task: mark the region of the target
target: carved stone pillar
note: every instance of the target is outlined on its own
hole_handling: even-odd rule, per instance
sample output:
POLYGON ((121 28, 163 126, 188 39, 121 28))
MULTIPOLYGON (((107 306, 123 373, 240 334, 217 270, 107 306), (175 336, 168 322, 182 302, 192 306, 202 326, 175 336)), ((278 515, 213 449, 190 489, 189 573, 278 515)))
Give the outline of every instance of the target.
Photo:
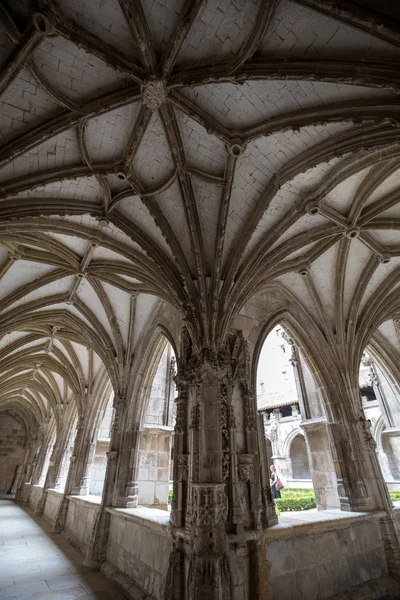
POLYGON ((85 566, 93 568, 99 568, 106 559, 111 516, 106 508, 110 506, 118 506, 125 505, 126 479, 121 483, 120 472, 126 472, 119 460, 127 459, 127 453, 121 451, 124 446, 124 435, 127 404, 125 398, 116 396, 113 403, 114 411, 113 423, 111 428, 110 449, 107 453, 107 464, 100 510, 97 515, 88 549, 85 556, 85 566), (117 504, 114 502, 117 498, 117 504))
MULTIPOLYGON (((177 381, 178 395, 174 451, 174 494, 171 520, 174 545, 165 594, 165 599, 219 600, 267 598, 268 579, 257 575, 264 570, 266 561, 262 530, 267 520, 265 501, 266 482, 262 480, 256 405, 249 374, 246 345, 240 334, 230 336, 225 348, 216 355, 205 352, 197 355, 192 351, 188 334, 184 331, 182 338, 182 349, 177 381)), ((269 493, 270 509, 270 524, 274 523, 273 506, 269 493)))

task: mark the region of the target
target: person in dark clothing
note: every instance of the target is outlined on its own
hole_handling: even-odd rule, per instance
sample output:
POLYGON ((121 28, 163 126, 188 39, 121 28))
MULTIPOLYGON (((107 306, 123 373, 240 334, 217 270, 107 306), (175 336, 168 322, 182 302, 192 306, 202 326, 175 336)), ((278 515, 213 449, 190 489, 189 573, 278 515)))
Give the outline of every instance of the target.
POLYGON ((270 484, 272 496, 275 499, 281 498, 281 494, 279 490, 278 488, 277 490, 277 483, 281 481, 280 480, 276 470, 276 467, 273 465, 270 466, 271 473, 270 484))

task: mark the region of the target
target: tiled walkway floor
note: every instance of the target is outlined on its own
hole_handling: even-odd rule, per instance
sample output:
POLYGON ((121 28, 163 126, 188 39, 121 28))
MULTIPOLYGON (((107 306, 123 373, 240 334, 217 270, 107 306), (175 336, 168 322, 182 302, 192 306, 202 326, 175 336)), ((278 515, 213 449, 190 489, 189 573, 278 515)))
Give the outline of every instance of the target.
POLYGON ((50 533, 50 527, 41 519, 35 519, 32 514, 11 500, 0 499, 0 600, 76 600, 123 600, 123 596, 110 584, 100 572, 90 571, 82 567, 83 558, 62 535, 50 533))

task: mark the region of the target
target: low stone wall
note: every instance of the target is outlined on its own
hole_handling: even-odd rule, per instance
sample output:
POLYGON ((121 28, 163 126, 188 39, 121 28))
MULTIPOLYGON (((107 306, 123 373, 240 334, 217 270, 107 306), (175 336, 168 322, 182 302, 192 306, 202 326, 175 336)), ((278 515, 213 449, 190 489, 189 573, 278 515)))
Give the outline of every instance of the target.
POLYGON ((63 535, 84 554, 89 546, 92 531, 100 506, 100 498, 94 497, 88 497, 70 496, 69 501, 67 517, 63 535))
POLYGON ((28 504, 29 508, 30 508, 34 511, 35 511, 41 500, 44 490, 43 486, 35 485, 31 486, 30 485, 28 504))
POLYGON ((107 562, 102 569, 106 575, 110 573, 113 579, 119 580, 115 570, 125 576, 123 585, 132 597, 136 597, 138 587, 146 593, 146 598, 157 600, 162 600, 166 581, 172 542, 168 529, 169 512, 153 509, 143 508, 134 509, 108 509, 111 515, 110 535, 108 545, 107 562), (129 591, 129 581, 133 583, 129 591), (115 568, 110 570, 110 566, 115 568))
POLYGON ((378 518, 384 513, 344 513, 337 510, 337 519, 332 510, 328 513, 317 514, 325 520, 303 523, 286 523, 284 518, 280 518, 280 523, 265 532, 267 548, 267 559, 270 565, 271 589, 271 597, 289 600, 296 600, 300 597, 310 600, 319 600, 331 598, 370 581, 386 576, 387 568, 378 518))
POLYGON ((50 524, 50 525, 54 525, 56 520, 59 509, 63 496, 63 492, 58 490, 48 490, 43 515, 44 520, 50 524))

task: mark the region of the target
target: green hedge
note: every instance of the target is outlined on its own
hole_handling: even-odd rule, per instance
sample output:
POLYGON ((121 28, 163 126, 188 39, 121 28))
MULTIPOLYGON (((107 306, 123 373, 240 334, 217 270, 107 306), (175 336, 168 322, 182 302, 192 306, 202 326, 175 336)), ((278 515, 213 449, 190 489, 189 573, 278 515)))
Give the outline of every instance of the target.
POLYGON ((281 490, 281 494, 282 498, 301 498, 308 497, 313 498, 315 497, 313 488, 285 488, 281 490))
POLYGON ((173 490, 169 490, 168 499, 168 504, 171 505, 172 505, 173 494, 173 490))
POLYGON ((308 510, 316 507, 315 497, 309 497, 287 498, 283 498, 275 500, 275 502, 280 512, 291 511, 295 511, 308 510))
POLYGON ((391 496, 392 501, 396 501, 400 500, 400 491, 396 490, 390 490, 389 492, 390 498, 391 496))

